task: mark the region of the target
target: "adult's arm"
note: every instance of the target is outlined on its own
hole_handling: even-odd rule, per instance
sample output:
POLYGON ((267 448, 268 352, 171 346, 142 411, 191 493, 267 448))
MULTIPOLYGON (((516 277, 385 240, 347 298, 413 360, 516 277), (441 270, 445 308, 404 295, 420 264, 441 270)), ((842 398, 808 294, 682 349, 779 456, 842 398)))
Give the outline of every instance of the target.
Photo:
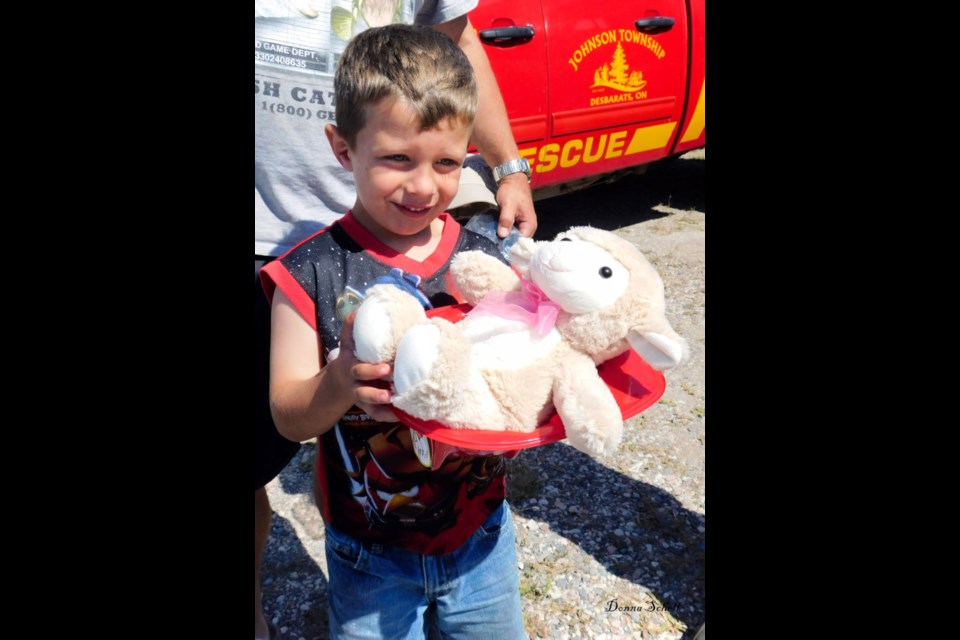
MULTIPOLYGON (((511 130, 505 106, 497 82, 482 44, 467 16, 463 15, 450 21, 434 25, 433 28, 445 34, 460 46, 471 63, 478 83, 479 101, 477 117, 472 142, 489 166, 494 167, 511 160, 519 159, 520 155, 511 130)), ((522 235, 532 238, 537 226, 537 221, 530 186, 526 175, 521 172, 504 177, 499 184, 496 196, 500 209, 498 234, 504 238, 515 223, 522 235)))

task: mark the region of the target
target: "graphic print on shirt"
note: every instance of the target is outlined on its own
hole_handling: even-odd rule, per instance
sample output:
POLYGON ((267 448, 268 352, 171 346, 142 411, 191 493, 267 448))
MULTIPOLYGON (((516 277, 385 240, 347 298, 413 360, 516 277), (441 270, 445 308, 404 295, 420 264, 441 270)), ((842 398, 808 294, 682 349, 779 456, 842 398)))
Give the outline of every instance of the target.
POLYGON ((459 511, 456 507, 461 497, 471 500, 484 493, 492 481, 503 475, 505 465, 503 456, 465 457, 448 457, 435 472, 423 465, 413 452, 410 429, 399 423, 384 431, 382 423, 374 427, 364 427, 348 421, 335 427, 334 437, 324 439, 324 444, 343 464, 345 475, 331 474, 329 490, 331 494, 347 490, 361 508, 366 522, 350 522, 351 528, 374 528, 387 532, 414 530, 433 536, 456 525, 459 511), (338 479, 347 477, 348 486, 337 486, 338 479))

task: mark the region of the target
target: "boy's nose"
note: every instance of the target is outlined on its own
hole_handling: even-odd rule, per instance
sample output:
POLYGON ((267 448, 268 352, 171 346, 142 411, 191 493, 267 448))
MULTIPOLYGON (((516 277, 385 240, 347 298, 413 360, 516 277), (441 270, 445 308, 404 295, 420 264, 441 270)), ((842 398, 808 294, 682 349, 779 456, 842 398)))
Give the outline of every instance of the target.
POLYGON ((423 195, 430 195, 435 189, 436 185, 433 172, 432 167, 417 167, 409 173, 406 187, 408 192, 412 194, 423 195))

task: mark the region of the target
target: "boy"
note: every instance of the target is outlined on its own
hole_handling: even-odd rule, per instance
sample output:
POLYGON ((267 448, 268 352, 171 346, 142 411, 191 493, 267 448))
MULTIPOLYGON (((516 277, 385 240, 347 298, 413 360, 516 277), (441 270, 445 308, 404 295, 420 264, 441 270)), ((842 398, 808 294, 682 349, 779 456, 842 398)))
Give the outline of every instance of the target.
POLYGON ((448 38, 426 27, 392 25, 366 30, 351 41, 340 58, 335 77, 336 125, 328 124, 325 131, 336 158, 355 178, 358 196, 352 209, 340 220, 301 243, 261 270, 264 288, 272 300, 270 391, 273 416, 281 435, 296 442, 318 437, 315 495, 326 525, 331 638, 425 638, 431 626, 445 637, 526 638, 521 613, 513 522, 505 498, 504 459, 499 455, 449 457, 434 471, 416 457, 409 429, 398 423, 390 408, 389 365, 360 363, 353 354, 351 311, 373 280, 391 274, 413 284, 434 307, 459 302, 447 276, 450 259, 461 250, 482 250, 503 260, 496 242, 462 228, 444 212, 457 191, 459 175, 476 116, 477 86, 468 58, 448 38))
MULTIPOLYGON (((343 170, 329 151, 323 125, 333 121, 333 66, 350 39, 366 28, 390 23, 425 24, 451 37, 470 59, 479 88, 479 112, 472 141, 488 166, 516 170, 500 180, 494 201, 475 184, 482 179, 477 172, 462 177, 457 199, 464 203, 479 199, 498 206, 503 238, 514 225, 525 236, 533 236, 537 224, 529 181, 515 163, 521 157, 511 131, 506 109, 485 49, 467 15, 477 7, 477 0, 256 0, 254 24, 255 46, 255 410, 255 631, 257 640, 272 640, 261 606, 260 569, 271 526, 272 511, 266 485, 278 476, 301 447, 279 435, 272 419, 268 398, 270 309, 259 279, 260 268, 343 215, 354 202, 356 189, 351 174, 343 170)), ((476 156, 466 162, 475 165, 476 156)))

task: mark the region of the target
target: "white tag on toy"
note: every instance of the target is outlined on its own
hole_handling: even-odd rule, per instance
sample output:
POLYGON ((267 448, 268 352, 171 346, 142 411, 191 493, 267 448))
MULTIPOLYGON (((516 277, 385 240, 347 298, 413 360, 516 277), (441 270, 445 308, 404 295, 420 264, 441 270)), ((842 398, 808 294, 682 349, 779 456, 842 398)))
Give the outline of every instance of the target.
POLYGON ((432 467, 431 445, 431 441, 426 437, 422 435, 414 429, 410 428, 411 440, 414 452, 421 464, 428 468, 432 467))

